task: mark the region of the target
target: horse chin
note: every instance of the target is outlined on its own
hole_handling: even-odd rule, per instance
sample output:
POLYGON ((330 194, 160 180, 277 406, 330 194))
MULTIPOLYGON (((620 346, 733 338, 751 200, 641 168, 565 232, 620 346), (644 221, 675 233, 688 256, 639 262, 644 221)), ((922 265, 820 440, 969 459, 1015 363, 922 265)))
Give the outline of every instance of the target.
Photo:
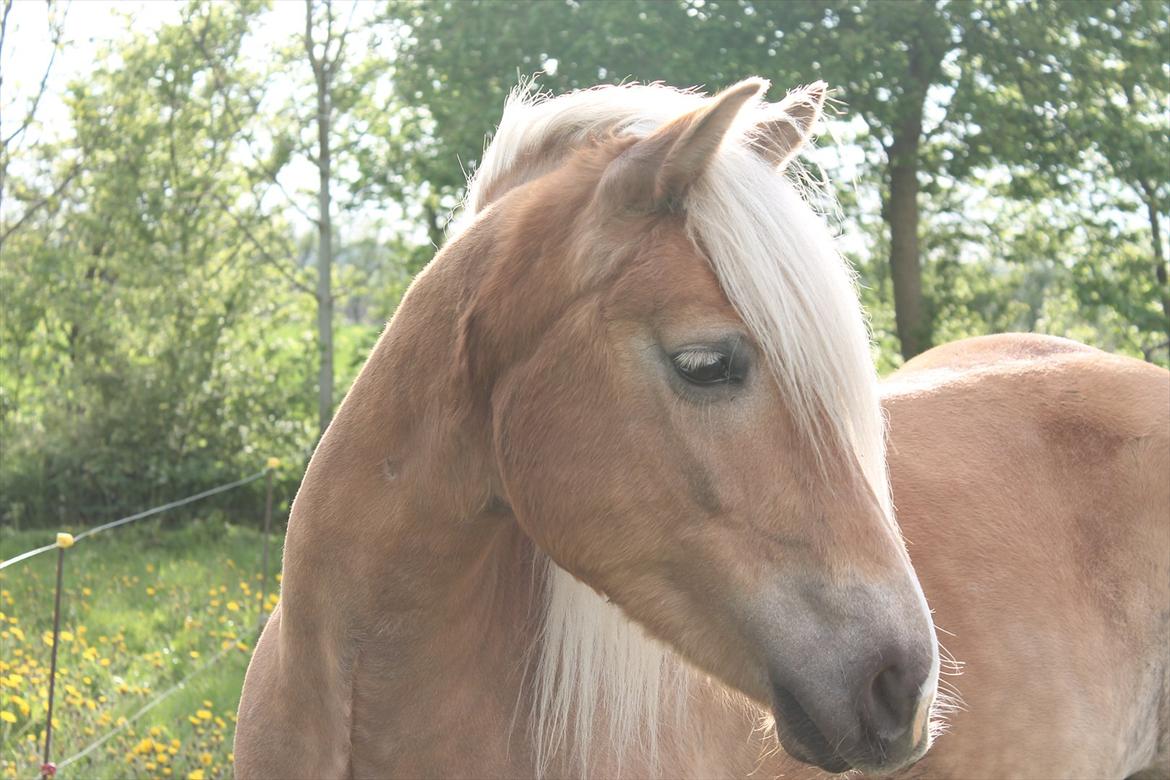
POLYGON ((832 773, 843 773, 852 769, 851 764, 836 753, 796 698, 785 689, 775 688, 773 695, 773 710, 778 738, 786 753, 794 759, 832 773))

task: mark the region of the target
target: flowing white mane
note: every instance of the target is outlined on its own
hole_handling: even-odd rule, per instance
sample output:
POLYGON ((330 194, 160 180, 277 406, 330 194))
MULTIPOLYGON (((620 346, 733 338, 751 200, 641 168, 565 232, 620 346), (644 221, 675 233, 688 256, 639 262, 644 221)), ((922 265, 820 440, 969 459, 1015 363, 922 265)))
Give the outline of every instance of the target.
MULTIPOLYGON (((726 295, 762 349, 792 411, 817 449, 845 446, 854 453, 880 503, 889 511, 890 503, 884 453, 884 430, 867 328, 859 306, 852 272, 833 248, 833 240, 823 220, 802 200, 795 187, 754 149, 751 127, 776 115, 775 107, 757 99, 745 106, 709 168, 691 190, 684 205, 690 231, 705 250, 726 295)), ((640 754, 654 756, 658 722, 681 714, 661 711, 685 706, 688 673, 669 649, 645 636, 640 628, 583 584, 550 562, 546 586, 546 614, 536 666, 534 728, 542 769, 557 750, 589 745, 595 723, 607 724, 610 748, 637 748, 640 754)), ((470 183, 463 223, 470 221, 505 191, 544 174, 590 136, 613 132, 644 136, 665 123, 704 104, 706 96, 658 85, 603 86, 551 98, 520 88, 509 99, 498 129, 470 183)))

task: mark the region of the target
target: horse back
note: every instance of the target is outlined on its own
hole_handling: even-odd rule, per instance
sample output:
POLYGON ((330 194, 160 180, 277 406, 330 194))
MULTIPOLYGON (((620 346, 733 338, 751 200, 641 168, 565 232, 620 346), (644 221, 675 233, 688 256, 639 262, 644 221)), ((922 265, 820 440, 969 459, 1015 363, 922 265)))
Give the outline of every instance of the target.
POLYGON ((885 381, 883 402, 890 419, 889 463, 899 521, 946 647, 966 668, 953 680, 966 705, 952 716, 952 730, 915 770, 934 776, 1074 776, 1092 768, 1094 775, 1122 777, 1146 770, 1170 771, 1167 719, 1170 714, 1170 681, 1165 649, 1170 641, 1170 372, 1061 339, 1020 334, 959 341, 917 357, 885 381))

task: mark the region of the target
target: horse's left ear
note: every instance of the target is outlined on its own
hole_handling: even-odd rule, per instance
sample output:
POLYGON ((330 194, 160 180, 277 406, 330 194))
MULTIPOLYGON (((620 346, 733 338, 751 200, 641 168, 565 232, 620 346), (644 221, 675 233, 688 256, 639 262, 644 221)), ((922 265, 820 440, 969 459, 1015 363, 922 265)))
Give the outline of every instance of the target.
POLYGON ((676 205, 707 167, 743 105, 767 88, 768 81, 750 77, 717 94, 705 106, 675 119, 647 137, 636 142, 614 162, 602 181, 602 190, 610 201, 640 210, 651 210, 676 205))
POLYGON ((828 87, 822 80, 792 91, 775 107, 776 116, 762 122, 755 129, 755 146, 762 156, 779 168, 785 167, 807 142, 817 121, 821 117, 828 87))

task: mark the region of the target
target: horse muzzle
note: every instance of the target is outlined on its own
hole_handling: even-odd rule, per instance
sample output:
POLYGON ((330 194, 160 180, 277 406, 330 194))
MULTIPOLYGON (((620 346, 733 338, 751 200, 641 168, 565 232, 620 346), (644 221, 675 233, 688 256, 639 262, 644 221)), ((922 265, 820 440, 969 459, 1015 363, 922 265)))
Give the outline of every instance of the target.
POLYGON ((847 599, 828 610, 824 596, 814 599, 800 598, 779 613, 785 615, 788 631, 774 633, 767 643, 768 673, 777 734, 784 749, 795 758, 834 773, 854 769, 879 774, 897 771, 919 759, 930 745, 929 715, 937 689, 938 663, 937 643, 929 615, 916 597, 901 598, 869 588, 850 588, 847 599))
POLYGON ((892 772, 910 765, 921 757, 929 746, 929 711, 935 693, 926 668, 912 669, 889 664, 869 675, 867 680, 844 700, 855 702, 851 707, 825 706, 825 697, 777 684, 773 685, 773 709, 778 737, 786 752, 796 759, 834 773, 855 769, 876 774, 892 772), (806 707, 804 702, 810 699, 816 702, 806 707))

